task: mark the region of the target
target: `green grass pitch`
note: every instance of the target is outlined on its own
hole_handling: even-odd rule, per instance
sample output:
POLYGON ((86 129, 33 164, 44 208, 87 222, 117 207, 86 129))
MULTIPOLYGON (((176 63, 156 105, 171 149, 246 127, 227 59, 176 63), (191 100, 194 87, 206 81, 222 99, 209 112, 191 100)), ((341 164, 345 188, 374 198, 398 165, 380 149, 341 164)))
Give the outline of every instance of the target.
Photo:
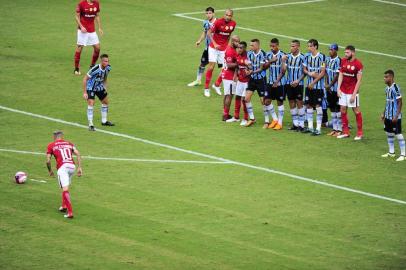
MULTIPOLYGON (((83 159, 83 178, 74 177, 71 189, 75 219, 66 221, 57 210, 61 195, 56 180, 47 176, 44 156, 0 151, 0 269, 321 269, 406 269, 406 204, 372 197, 235 164, 187 163, 168 163, 83 159), (25 185, 14 185, 12 177, 19 169, 28 172, 30 179, 47 180, 46 184, 29 180, 25 185)), ((112 128, 101 128, 98 102, 96 107, 95 122, 98 128, 239 162, 295 175, 406 202, 406 164, 380 158, 387 150, 386 137, 379 118, 385 103, 383 73, 388 68, 395 69, 397 83, 406 90, 405 29, 406 1, 391 0, 401 5, 365 0, 334 0, 256 9, 236 10, 235 16, 238 26, 306 39, 315 38, 324 43, 352 44, 361 49, 399 56, 399 58, 363 52, 357 54, 365 66, 361 94, 361 104, 365 125, 365 139, 359 142, 336 140, 327 136, 312 137, 283 130, 279 132, 261 129, 262 121, 250 129, 220 122, 222 98, 218 97, 204 98, 202 87, 190 88, 185 85, 194 79, 202 51, 193 46, 201 30, 201 22, 177 17, 172 14, 199 11, 211 5, 218 9, 287 3, 295 0, 247 1, 173 1, 103 0, 101 18, 105 34, 101 39, 102 52, 109 53, 112 67, 108 85, 111 102, 109 118, 117 125, 112 128)), ((77 1, 2 1, 0 5, 0 106, 86 125, 86 105, 82 98, 82 77, 73 77, 73 59, 76 37, 74 10, 77 1)), ((73 141, 84 156, 187 161, 217 161, 212 159, 102 132, 89 133, 86 129, 6 110, 0 109, 0 149, 44 152, 54 129, 64 129, 67 139, 73 141)), ((260 39, 266 51, 272 35, 236 29, 242 40, 260 39)), ((89 65, 92 48, 85 48, 81 58, 82 74, 89 65)), ((290 38, 279 37, 282 50, 288 51, 290 38)), ((257 117, 262 114, 256 97, 253 102, 257 117)), ((286 109, 286 126, 290 125, 290 115, 286 109)), ((187 15, 201 20, 203 14, 187 15)), ((320 50, 327 54, 327 46, 322 45, 320 50)), ((355 118, 350 114, 353 127, 355 118)))

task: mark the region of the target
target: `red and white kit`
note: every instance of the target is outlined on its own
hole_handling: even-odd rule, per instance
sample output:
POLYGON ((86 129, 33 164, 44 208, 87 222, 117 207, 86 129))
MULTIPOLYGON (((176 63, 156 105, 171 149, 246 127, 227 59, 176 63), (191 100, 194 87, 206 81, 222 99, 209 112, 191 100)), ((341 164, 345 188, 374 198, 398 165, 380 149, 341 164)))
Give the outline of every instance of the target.
POLYGON ((241 55, 238 55, 237 59, 238 67, 238 79, 236 89, 236 95, 240 96, 245 97, 246 89, 248 87, 248 83, 251 76, 246 74, 246 73, 248 66, 250 63, 246 53, 245 53, 241 55))
POLYGON ((230 68, 226 65, 233 63, 237 63, 237 59, 238 55, 236 51, 232 46, 228 46, 226 50, 225 49, 224 67, 222 71, 223 84, 224 90, 224 95, 226 95, 235 94, 236 84, 234 80, 234 76, 235 74, 236 68, 230 68))
POLYGON ((208 52, 209 58, 209 62, 216 62, 222 65, 225 55, 225 51, 227 47, 231 34, 235 29, 236 25, 235 21, 231 20, 227 22, 224 18, 216 20, 211 29, 213 35, 213 39, 219 47, 217 50, 214 46, 213 41, 211 41, 209 47, 208 52))
POLYGON ((99 44, 99 40, 95 28, 95 18, 100 11, 100 6, 98 1, 89 2, 84 0, 78 4, 76 8, 76 12, 80 14, 80 22, 86 30, 84 34, 78 26, 77 37, 77 44, 85 46, 99 44))
POLYGON ((362 73, 363 66, 361 62, 357 59, 353 61, 349 61, 343 57, 341 64, 340 73, 342 73, 343 77, 340 89, 343 92, 339 100, 339 105, 349 107, 359 107, 359 94, 357 93, 355 100, 352 104, 350 101, 350 99, 354 91, 357 81, 357 74, 362 73))
POLYGON ((71 179, 75 171, 75 163, 73 157, 73 153, 75 146, 71 143, 67 141, 63 140, 56 140, 48 145, 47 150, 47 154, 51 154, 55 157, 57 170, 58 180, 61 187, 65 187, 70 185, 71 179))

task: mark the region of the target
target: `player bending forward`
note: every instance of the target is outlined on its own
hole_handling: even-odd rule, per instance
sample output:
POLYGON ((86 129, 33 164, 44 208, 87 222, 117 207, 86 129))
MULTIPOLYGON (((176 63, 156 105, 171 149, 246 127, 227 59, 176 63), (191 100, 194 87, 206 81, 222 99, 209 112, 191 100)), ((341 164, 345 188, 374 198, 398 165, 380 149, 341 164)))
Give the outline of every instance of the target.
POLYGON ((382 121, 384 121, 384 130, 386 131, 389 148, 389 152, 381 156, 385 158, 390 157, 395 157, 394 142, 396 136, 398 140, 401 153, 399 158, 395 161, 405 161, 405 140, 402 134, 401 125, 401 121, 402 97, 400 87, 395 83, 394 78, 394 72, 391 70, 387 70, 384 74, 384 81, 387 86, 385 90, 386 94, 386 105, 383 113, 381 116, 382 121))
POLYGON ((90 69, 86 75, 83 80, 83 97, 87 102, 88 105, 87 110, 87 114, 89 129, 89 131, 95 131, 93 120, 93 112, 94 108, 95 96, 98 97, 102 104, 101 108, 102 126, 114 126, 113 122, 107 121, 108 108, 109 102, 107 90, 107 77, 112 67, 109 64, 109 59, 107 54, 102 54, 100 58, 102 62, 90 69))
POLYGON ((82 174, 81 161, 81 157, 79 152, 73 144, 69 142, 64 140, 63 131, 57 131, 53 132, 54 142, 48 144, 46 155, 46 163, 50 177, 55 175, 51 167, 51 156, 55 156, 57 171, 57 175, 59 184, 62 190, 62 204, 58 211, 64 212, 68 212, 63 216, 66 218, 73 218, 73 213, 71 200, 69 190, 69 186, 71 182, 71 179, 75 171, 75 163, 73 157, 74 153, 77 157, 77 161, 78 165, 77 172, 79 178, 82 174))

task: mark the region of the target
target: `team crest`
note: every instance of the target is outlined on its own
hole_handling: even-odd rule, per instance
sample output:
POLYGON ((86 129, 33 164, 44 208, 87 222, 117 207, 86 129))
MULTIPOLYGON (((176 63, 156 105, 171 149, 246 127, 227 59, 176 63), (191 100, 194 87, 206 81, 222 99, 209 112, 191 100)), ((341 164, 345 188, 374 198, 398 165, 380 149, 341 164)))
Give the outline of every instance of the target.
POLYGON ((233 26, 230 26, 230 30, 233 30, 233 26))
POLYGON ((355 70, 355 66, 351 66, 351 70, 355 70))
POLYGON ((351 66, 349 65, 347 65, 347 69, 350 69, 351 66))
POLYGON ((227 30, 230 28, 227 26, 224 28, 227 30))

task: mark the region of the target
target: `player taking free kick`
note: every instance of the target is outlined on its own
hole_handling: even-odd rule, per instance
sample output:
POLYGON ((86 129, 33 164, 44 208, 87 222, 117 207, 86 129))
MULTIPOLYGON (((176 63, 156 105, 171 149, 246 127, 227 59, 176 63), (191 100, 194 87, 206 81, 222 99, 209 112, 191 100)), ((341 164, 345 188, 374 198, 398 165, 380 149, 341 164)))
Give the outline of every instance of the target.
POLYGON ((51 156, 55 156, 57 171, 57 175, 59 184, 62 190, 62 204, 58 211, 64 212, 68 212, 63 216, 66 218, 73 218, 73 213, 71 200, 69 190, 69 186, 71 182, 71 179, 75 171, 75 163, 73 157, 74 153, 77 157, 77 164, 78 162, 77 175, 80 177, 82 174, 81 161, 81 157, 79 152, 73 144, 69 142, 64 140, 64 136, 62 131, 56 131, 53 133, 54 141, 48 145, 46 155, 46 163, 50 177, 55 175, 51 167, 51 156))

